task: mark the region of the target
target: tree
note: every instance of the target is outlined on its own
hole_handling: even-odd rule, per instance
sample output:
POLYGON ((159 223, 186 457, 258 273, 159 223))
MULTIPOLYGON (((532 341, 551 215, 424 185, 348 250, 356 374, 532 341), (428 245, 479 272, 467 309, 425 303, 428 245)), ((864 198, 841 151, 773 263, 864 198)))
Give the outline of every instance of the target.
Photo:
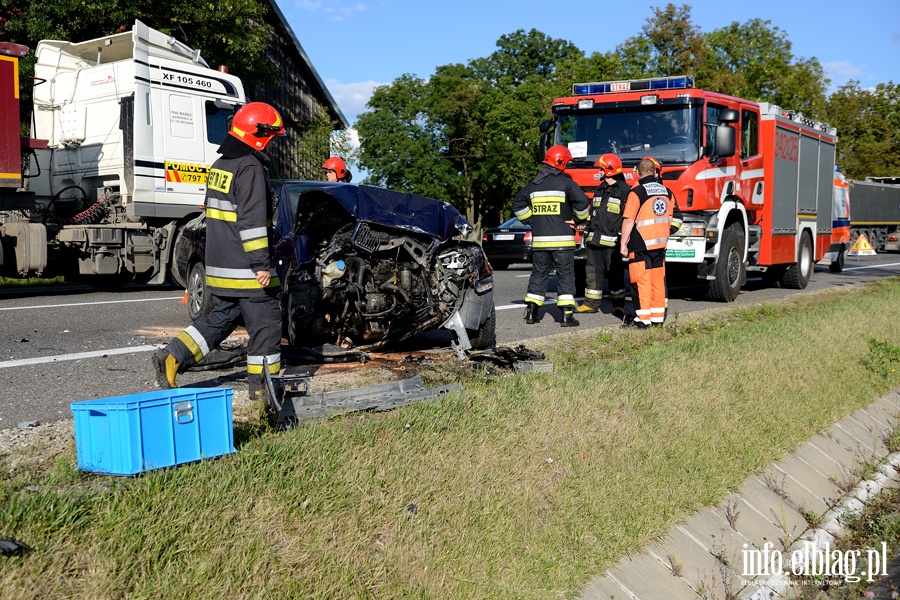
POLYGON ((878 85, 874 91, 860 89, 858 81, 850 81, 832 94, 828 101, 826 113, 829 124, 835 127, 839 137, 837 163, 850 178, 863 179, 868 176, 892 176, 900 174, 900 86, 891 83, 878 85))
POLYGON ((375 183, 452 202, 477 229, 486 214, 492 221, 501 219, 513 196, 534 169, 539 123, 547 114, 549 94, 558 85, 555 77, 558 66, 582 59, 582 52, 569 42, 553 39, 535 30, 526 33, 520 30, 497 40, 498 49, 488 57, 475 59, 466 64, 441 65, 427 82, 407 74, 376 91, 357 123, 362 148, 360 161, 375 183))
POLYGON ((743 24, 736 22, 704 35, 704 52, 698 67, 698 85, 719 92, 756 101, 771 102, 792 110, 800 111, 811 117, 820 116, 824 109, 825 91, 828 83, 821 66, 815 58, 795 60, 787 34, 767 21, 752 19, 743 24))
POLYGON ((621 78, 641 78, 666 76, 696 73, 700 58, 703 54, 704 40, 698 27, 691 22, 690 13, 691 8, 687 4, 678 7, 670 3, 664 8, 653 8, 654 15, 646 20, 642 28, 642 34, 628 39, 615 49, 622 67, 621 78))
POLYGON ((340 156, 351 171, 357 157, 357 152, 352 145, 349 132, 345 130, 333 131, 334 124, 323 107, 317 105, 311 120, 303 125, 303 129, 299 134, 295 150, 301 167, 299 176, 304 179, 313 180, 321 180, 324 173, 321 166, 330 156, 340 156))

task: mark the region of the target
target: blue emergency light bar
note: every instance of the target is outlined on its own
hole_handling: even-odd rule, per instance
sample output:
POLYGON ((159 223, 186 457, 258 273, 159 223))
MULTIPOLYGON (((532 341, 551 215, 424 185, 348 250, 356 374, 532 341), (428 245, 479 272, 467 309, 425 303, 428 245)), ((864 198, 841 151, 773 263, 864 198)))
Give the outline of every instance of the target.
POLYGON ((694 88, 694 76, 674 76, 670 77, 622 81, 587 83, 578 83, 573 85, 573 95, 591 95, 641 91, 655 91, 694 88))

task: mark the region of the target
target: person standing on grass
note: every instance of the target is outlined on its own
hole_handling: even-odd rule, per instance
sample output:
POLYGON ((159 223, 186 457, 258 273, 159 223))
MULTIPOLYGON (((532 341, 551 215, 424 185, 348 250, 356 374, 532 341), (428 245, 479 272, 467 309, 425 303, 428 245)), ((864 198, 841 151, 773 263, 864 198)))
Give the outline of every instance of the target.
POLYGON ((573 157, 566 146, 556 145, 548 149, 538 174, 514 198, 512 208, 515 215, 521 222, 532 226, 532 270, 525 299, 526 309, 525 315, 526 325, 539 322, 538 310, 543 304, 548 284, 551 267, 555 268, 557 276, 557 305, 563 312, 561 326, 566 327, 578 326, 579 322, 573 317, 576 305, 574 299, 575 287, 574 253, 575 249, 574 220, 585 221, 589 215, 590 201, 584 192, 564 170, 566 165, 573 157))
POLYGON ((233 117, 232 126, 218 150, 221 156, 213 164, 208 173, 206 203, 206 285, 213 298, 213 308, 151 357, 158 384, 164 389, 176 388, 176 375, 198 362, 233 332, 242 317, 249 334, 247 362, 250 398, 269 404, 270 400, 263 373, 264 358, 272 375, 280 372, 281 312, 278 294, 280 283, 270 264, 270 231, 273 209, 271 187, 266 169, 269 159, 263 152, 271 140, 286 133, 279 113, 269 104, 253 102, 240 108, 233 117))
POLYGON ((652 325, 661 326, 665 319, 665 253, 674 218, 681 222, 681 214, 672 192, 656 180, 656 167, 653 160, 646 158, 641 160, 637 167, 639 179, 637 184, 628 195, 624 212, 620 253, 629 260, 629 272, 632 289, 632 301, 636 314, 633 322, 626 321, 626 325, 644 329, 652 325))

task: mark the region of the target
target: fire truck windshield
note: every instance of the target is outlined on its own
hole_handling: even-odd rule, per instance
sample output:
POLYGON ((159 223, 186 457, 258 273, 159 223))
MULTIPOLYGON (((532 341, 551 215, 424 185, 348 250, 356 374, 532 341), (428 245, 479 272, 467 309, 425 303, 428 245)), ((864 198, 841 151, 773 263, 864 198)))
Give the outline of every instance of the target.
POLYGON ((558 114, 553 143, 568 146, 574 158, 588 159, 583 161, 574 161, 575 165, 592 163, 603 153, 615 153, 625 162, 636 162, 646 155, 651 155, 664 164, 689 164, 699 159, 702 118, 702 107, 646 105, 648 106, 604 108, 600 106, 587 110, 573 110, 558 114))

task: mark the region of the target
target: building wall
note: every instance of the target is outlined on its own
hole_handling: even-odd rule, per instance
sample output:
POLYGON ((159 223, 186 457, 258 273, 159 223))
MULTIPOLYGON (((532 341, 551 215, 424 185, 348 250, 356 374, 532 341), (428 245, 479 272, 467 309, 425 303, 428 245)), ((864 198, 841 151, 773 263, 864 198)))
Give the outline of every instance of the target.
POLYGON ((281 80, 276 84, 249 84, 246 90, 249 101, 265 101, 277 109, 285 121, 287 135, 271 144, 268 153, 278 167, 275 177, 306 179, 321 179, 320 165, 328 158, 328 148, 324 149, 321 159, 307 164, 301 164, 296 151, 299 135, 312 119, 317 108, 326 110, 334 124, 334 129, 346 129, 345 119, 309 63, 308 59, 274 1, 270 0, 269 21, 274 29, 267 52, 269 59, 275 66, 281 80))

